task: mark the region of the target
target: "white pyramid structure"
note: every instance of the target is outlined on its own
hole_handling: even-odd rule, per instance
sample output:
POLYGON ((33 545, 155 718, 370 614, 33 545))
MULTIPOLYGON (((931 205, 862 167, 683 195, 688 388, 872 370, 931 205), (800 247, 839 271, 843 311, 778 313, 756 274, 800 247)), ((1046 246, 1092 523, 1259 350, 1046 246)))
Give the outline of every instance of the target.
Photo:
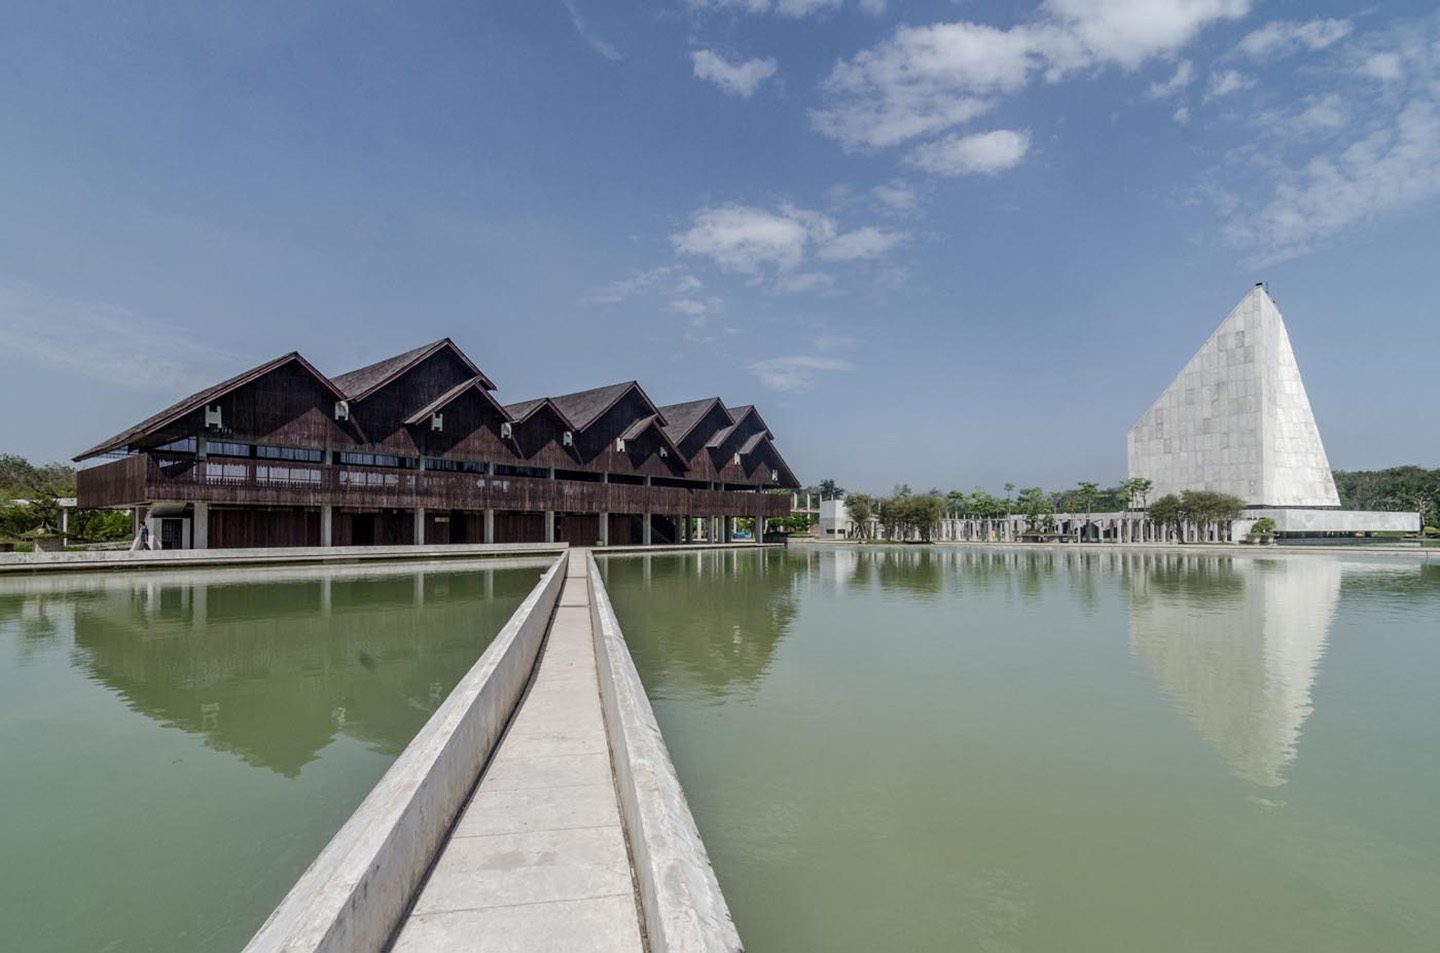
POLYGON ((1327 458, 1280 311, 1261 284, 1246 295, 1128 434, 1128 475, 1152 480, 1149 500, 1188 489, 1217 491, 1237 496, 1253 507, 1338 507, 1340 503, 1327 458))

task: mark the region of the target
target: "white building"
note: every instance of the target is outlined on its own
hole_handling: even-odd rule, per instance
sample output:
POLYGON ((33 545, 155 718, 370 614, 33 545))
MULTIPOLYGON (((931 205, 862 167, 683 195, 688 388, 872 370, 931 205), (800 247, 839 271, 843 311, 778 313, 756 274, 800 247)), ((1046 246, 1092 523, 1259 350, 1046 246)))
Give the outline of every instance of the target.
POLYGON ((1327 457, 1280 311, 1263 286, 1257 284, 1238 304, 1128 434, 1128 475, 1152 480, 1149 500, 1188 489, 1217 491, 1244 499, 1252 520, 1266 515, 1275 520, 1279 532, 1357 532, 1420 529, 1418 513, 1342 511, 1327 457))

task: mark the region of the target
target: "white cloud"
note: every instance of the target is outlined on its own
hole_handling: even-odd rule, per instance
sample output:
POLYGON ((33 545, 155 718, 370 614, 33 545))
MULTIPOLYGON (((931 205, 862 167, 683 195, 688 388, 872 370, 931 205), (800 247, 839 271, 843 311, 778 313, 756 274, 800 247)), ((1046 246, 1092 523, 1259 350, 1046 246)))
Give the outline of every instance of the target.
POLYGON ((1250 10, 1250 0, 1045 0, 1036 19, 1005 29, 965 21, 899 28, 883 42, 837 64, 821 87, 829 103, 810 114, 814 128, 848 148, 891 146, 967 122, 993 108, 996 97, 1018 91, 1039 71, 1052 83, 1075 71, 1113 65, 1131 71, 1153 57, 1173 55, 1211 23, 1241 18, 1250 10))
POLYGON ((989 132, 966 135, 953 134, 938 141, 920 145, 910 153, 906 160, 909 164, 938 175, 955 176, 973 174, 994 175, 1016 166, 1028 151, 1030 140, 1029 131, 1011 130, 994 130, 989 132))
POLYGON ((716 208, 702 208, 691 215, 691 228, 670 238, 678 253, 707 257, 723 270, 756 275, 763 267, 773 266, 782 271, 793 269, 802 263, 808 244, 828 242, 835 234, 835 221, 820 213, 783 205, 775 212, 749 206, 729 205, 716 208))
POLYGON ((1350 20, 1332 19, 1317 19, 1306 22, 1278 21, 1267 24, 1244 37, 1237 46, 1238 51, 1256 59, 1288 56, 1303 50, 1316 51, 1324 49, 1343 39, 1353 31, 1353 25, 1350 20))
POLYGON ((1307 253, 1322 241, 1385 213, 1408 209, 1440 198, 1440 110, 1435 101, 1416 98, 1406 103, 1392 122, 1347 144, 1338 154, 1312 157, 1302 168, 1281 170, 1272 199, 1255 214, 1238 213, 1224 231, 1232 245, 1249 248, 1266 260, 1279 260, 1307 253))
POLYGON ((693 73, 695 77, 712 83, 725 93, 746 98, 751 97, 763 82, 775 75, 778 67, 775 58, 761 58, 730 62, 712 50, 697 50, 692 53, 693 73))
POLYGON ((799 355, 766 359, 746 365, 746 369, 755 374, 766 387, 783 391, 796 391, 806 389, 812 385, 816 376, 822 372, 849 371, 855 368, 851 362, 842 359, 810 355, 799 355))
POLYGON ((575 0, 562 0, 571 17, 573 26, 578 34, 598 53, 605 58, 612 61, 619 61, 623 59, 622 55, 612 44, 589 31, 583 17, 578 11, 575 0))
POLYGON ((908 237, 906 233, 884 230, 871 226, 864 226, 843 234, 839 235, 820 248, 817 257, 827 261, 845 261, 863 259, 872 259, 881 257, 908 237))
POLYGON ((871 195, 880 208, 896 215, 908 215, 918 210, 919 196, 905 181, 896 179, 876 186, 871 191, 871 195))
POLYGON ((1190 112, 1187 106, 1181 106, 1176 109, 1172 115, 1173 121, 1180 125, 1185 125, 1189 123, 1190 117, 1190 112))
POLYGON ((1234 70, 1222 70, 1212 75, 1210 80, 1205 98, 1209 100, 1226 96, 1254 87, 1257 82, 1255 78, 1234 70))
POLYGON ((706 284, 694 276, 688 274, 681 277, 669 292, 671 295, 680 296, 687 295, 704 288, 706 284))
POLYGON ((1180 62, 1171 78, 1163 83, 1151 83, 1146 92, 1146 97, 1153 99, 1165 99, 1183 91, 1193 81, 1195 74, 1192 62, 1188 59, 1180 62))
POLYGON ((800 293, 804 292, 826 290, 834 286, 836 280, 832 275, 821 272, 797 272, 780 276, 774 283, 774 289, 779 292, 788 293, 800 293))
POLYGON ((1388 82, 1395 82, 1404 78, 1404 61, 1400 54, 1393 52, 1379 52, 1368 56, 1360 65, 1358 70, 1362 75, 1388 82))
POLYGON ((1337 92, 1323 95, 1305 97, 1299 108, 1289 112, 1269 112, 1260 114, 1259 121, 1267 130, 1289 137, 1306 136, 1343 129, 1349 123, 1349 113, 1342 98, 1337 92))
MULTIPOLYGON (((579 304, 591 306, 615 304, 632 297, 646 294, 662 280, 676 271, 679 266, 671 265, 637 272, 627 278, 614 281, 598 288, 579 299, 579 304)), ((688 276, 681 279, 681 285, 698 280, 688 276)), ((675 294, 683 294, 692 289, 688 288, 684 291, 676 291, 675 294)))
POLYGON ((87 379, 131 388, 190 392, 235 372, 235 367, 256 361, 188 339, 184 332, 156 324, 124 309, 108 305, 46 295, 29 286, 0 284, 0 354, 5 359, 37 364, 87 379))
MULTIPOLYGON (((725 10, 755 14, 774 14, 791 18, 801 18, 812 14, 833 11, 843 7, 845 0, 686 0, 688 7, 701 10, 725 10)), ((857 6, 865 13, 875 16, 885 13, 886 0, 858 0, 857 6)))
POLYGON ((708 324, 710 318, 725 311, 723 299, 712 296, 703 301, 692 298, 678 298, 669 302, 668 309, 673 312, 687 317, 691 327, 700 328, 708 324))

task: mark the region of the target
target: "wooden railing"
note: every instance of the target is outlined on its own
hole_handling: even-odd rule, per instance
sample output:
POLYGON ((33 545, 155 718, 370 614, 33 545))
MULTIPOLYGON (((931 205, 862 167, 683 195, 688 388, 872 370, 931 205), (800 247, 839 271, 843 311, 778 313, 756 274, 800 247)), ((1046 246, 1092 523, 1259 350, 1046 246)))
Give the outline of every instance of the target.
POLYGON ((167 460, 147 455, 138 455, 79 472, 78 491, 81 507, 120 506, 164 500, 264 506, 343 506, 377 508, 483 509, 585 513, 649 513, 680 516, 764 515, 783 516, 789 513, 789 496, 776 494, 573 481, 435 471, 421 471, 231 458, 167 460))

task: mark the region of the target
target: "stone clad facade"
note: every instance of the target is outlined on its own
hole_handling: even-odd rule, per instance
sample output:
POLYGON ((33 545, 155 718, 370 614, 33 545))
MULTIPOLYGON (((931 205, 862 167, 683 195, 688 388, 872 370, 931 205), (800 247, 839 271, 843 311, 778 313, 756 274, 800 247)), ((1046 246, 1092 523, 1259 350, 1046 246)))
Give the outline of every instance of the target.
POLYGON ((1340 503, 1327 458, 1280 311, 1262 286, 1257 285, 1235 308, 1128 434, 1128 475, 1152 480, 1151 499, 1188 489, 1217 491, 1237 496, 1253 507, 1338 507, 1340 503))

